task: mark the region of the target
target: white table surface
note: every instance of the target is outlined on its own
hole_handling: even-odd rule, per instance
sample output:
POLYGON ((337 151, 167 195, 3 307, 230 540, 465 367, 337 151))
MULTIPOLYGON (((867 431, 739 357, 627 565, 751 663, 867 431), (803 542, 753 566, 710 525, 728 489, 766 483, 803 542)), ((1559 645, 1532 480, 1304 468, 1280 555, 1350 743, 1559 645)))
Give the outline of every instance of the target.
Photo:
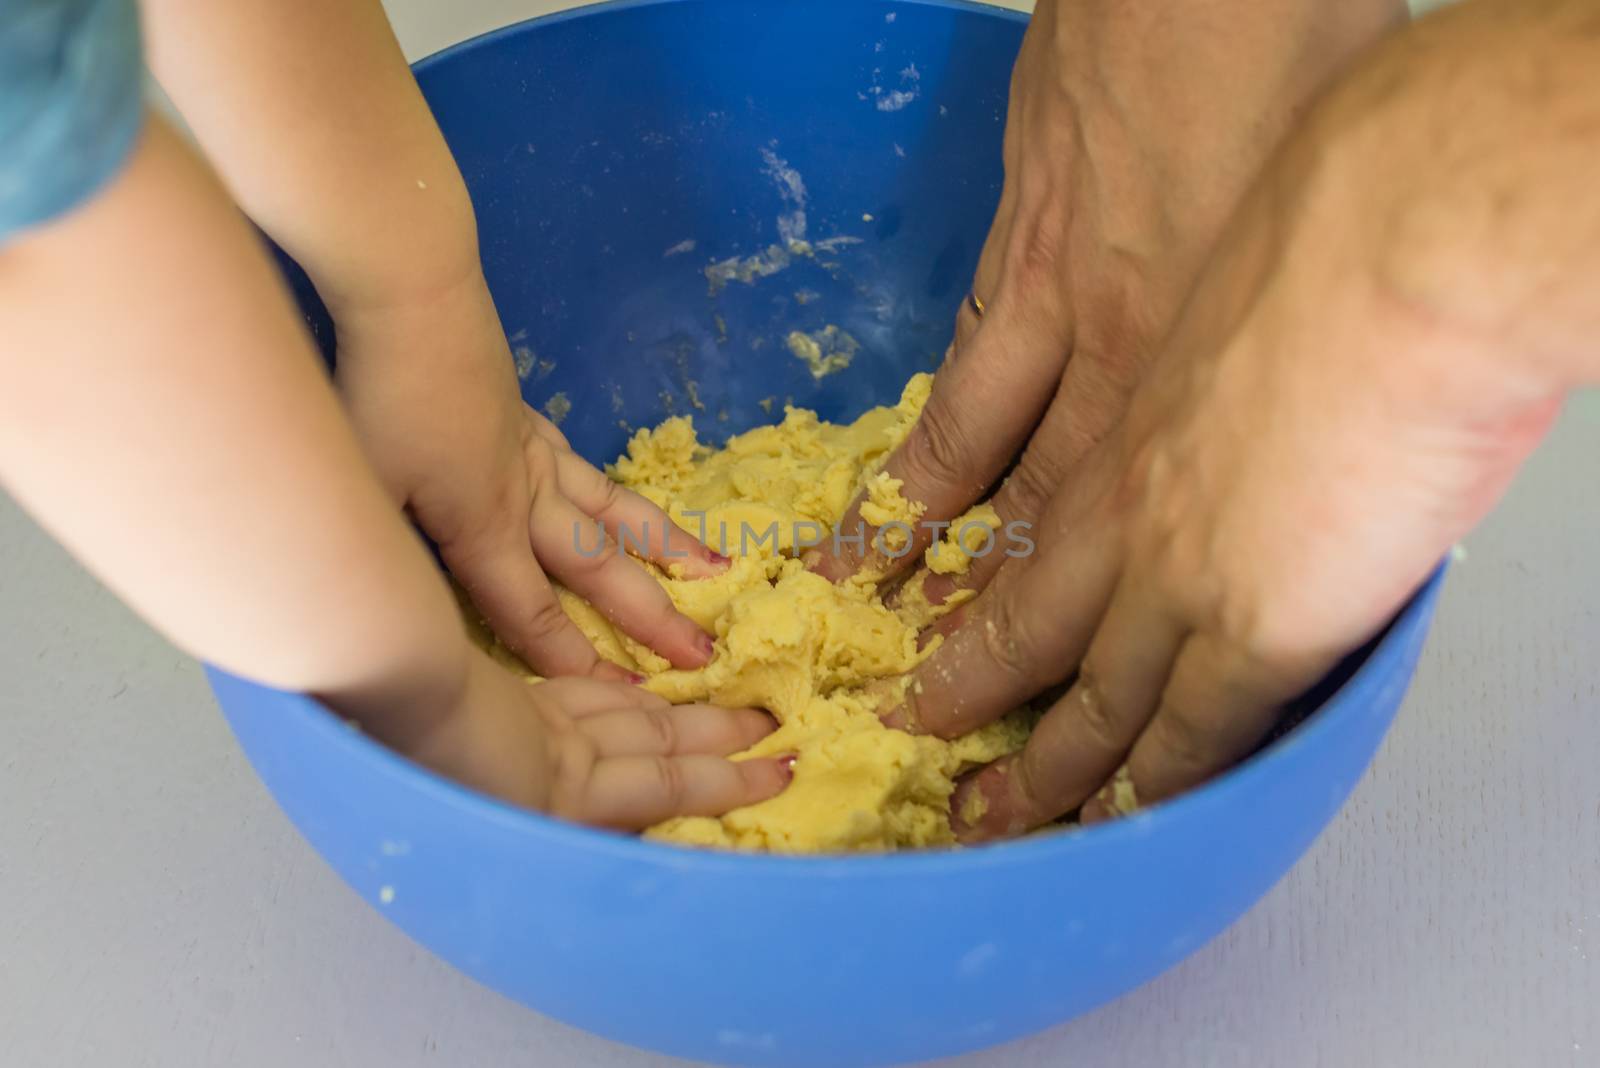
MULTIPOLYGON (((1394 730, 1348 806, 1290 875, 1235 927, 1173 971, 1112 1005, 1043 1035, 947 1064, 954 1068, 1053 1066, 1352 1066, 1600 1065, 1600 394, 1578 398, 1451 577, 1422 666, 1394 730)), ((350 893, 300 839, 256 781, 216 711, 197 667, 145 628, 0 496, 0 1066, 60 1066, 429 1066, 592 1065, 628 1068, 681 1064, 577 1033, 481 988, 414 945, 350 893)), ((553 4, 524 0, 446 4, 433 0, 392 0, 398 32, 413 56, 553 4)))

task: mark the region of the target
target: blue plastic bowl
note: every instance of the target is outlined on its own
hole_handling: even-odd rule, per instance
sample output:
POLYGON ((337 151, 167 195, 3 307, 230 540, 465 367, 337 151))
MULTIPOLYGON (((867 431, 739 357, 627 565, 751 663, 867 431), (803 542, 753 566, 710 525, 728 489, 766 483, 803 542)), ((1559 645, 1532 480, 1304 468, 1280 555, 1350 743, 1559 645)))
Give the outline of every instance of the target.
MULTIPOLYGON (((1310 717, 1223 779, 1121 823, 975 850, 873 857, 801 859, 694 852, 589 830, 505 806, 430 774, 352 731, 313 702, 211 671, 216 695, 254 767, 303 834, 353 888, 419 942, 492 988, 572 1025, 641 1047, 728 1064, 853 1066, 909 1062, 989 1046, 1067 1020, 1161 973, 1224 929, 1285 873, 1337 810, 1371 758, 1411 677, 1437 594, 1437 576, 1375 643, 1326 684, 1310 717)), ((562 391, 573 405, 563 429, 593 461, 614 457, 632 427, 687 410, 714 436, 769 420, 762 398, 792 399, 838 419, 893 398, 910 372, 931 367, 942 349, 998 196, 1007 80, 1025 20, 988 7, 879 0, 690 0, 595 7, 491 33, 419 64, 418 76, 475 195, 488 276, 536 406, 562 391), (818 382, 783 347, 786 332, 833 323, 861 342, 852 366, 818 382), (712 294, 705 267, 802 235, 817 253, 712 294)), ((319 339, 333 337, 314 295, 295 277, 319 339)))

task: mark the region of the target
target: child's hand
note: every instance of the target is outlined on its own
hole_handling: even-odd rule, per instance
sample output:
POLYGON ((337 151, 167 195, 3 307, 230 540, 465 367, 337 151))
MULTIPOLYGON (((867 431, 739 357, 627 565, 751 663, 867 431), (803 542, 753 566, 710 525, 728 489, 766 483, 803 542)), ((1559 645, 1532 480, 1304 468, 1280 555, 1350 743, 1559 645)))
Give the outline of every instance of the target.
POLYGON ((574 453, 557 428, 522 402, 508 347, 482 275, 476 273, 440 291, 384 303, 342 304, 335 309, 339 349, 336 377, 364 446, 387 486, 438 546, 445 562, 501 639, 540 674, 594 676, 624 679, 624 669, 603 661, 560 608, 550 577, 591 601, 631 635, 682 668, 702 666, 712 654, 712 638, 675 609, 659 583, 617 549, 614 534, 620 525, 645 539, 651 559, 665 565, 677 562, 694 578, 712 574, 727 563, 673 523, 649 501, 618 486, 574 453), (613 535, 605 550, 596 552, 596 519, 613 535))
POLYGON ((715 815, 776 796, 792 776, 792 758, 724 759, 764 738, 775 725, 762 711, 701 705, 675 706, 639 687, 593 679, 557 679, 529 686, 473 648, 464 685, 452 711, 422 739, 405 746, 413 757, 446 775, 508 801, 568 819, 625 830, 637 830, 677 815, 715 815))

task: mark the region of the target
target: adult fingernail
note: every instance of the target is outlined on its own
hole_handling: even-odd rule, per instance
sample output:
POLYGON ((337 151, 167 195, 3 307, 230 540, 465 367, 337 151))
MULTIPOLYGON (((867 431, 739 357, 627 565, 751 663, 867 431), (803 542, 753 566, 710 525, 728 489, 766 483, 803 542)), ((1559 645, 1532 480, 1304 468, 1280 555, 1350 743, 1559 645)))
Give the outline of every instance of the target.
POLYGON ((708 661, 713 657, 715 648, 715 640, 711 635, 703 631, 697 631, 695 639, 695 645, 697 649, 708 661))
POLYGON ((950 830, 955 831, 955 837, 961 841, 980 841, 988 836, 980 827, 985 815, 989 814, 989 797, 984 792, 982 771, 978 771, 955 783, 955 790, 950 797, 950 830))
POLYGON ((940 606, 957 590, 956 582, 947 576, 935 573, 929 575, 925 580, 923 586, 923 595, 931 606, 940 606))
POLYGON ((978 785, 978 776, 974 775, 959 781, 950 799, 950 823, 959 838, 968 835, 975 830, 988 808, 988 802, 978 785))
POLYGON ((629 673, 627 681, 633 685, 642 685, 648 680, 645 675, 637 673, 629 673))
POLYGON ((819 575, 832 583, 838 583, 849 575, 848 565, 839 558, 830 555, 818 549, 811 549, 802 555, 801 560, 805 569, 819 575))
POLYGON ((792 780, 794 774, 794 770, 798 759, 798 754, 790 753, 775 758, 786 780, 792 780))
POLYGON ((725 567, 731 564, 732 558, 706 546, 705 554, 707 561, 714 565, 721 567, 725 567))
POLYGON ((1010 768, 1018 758, 1013 756, 972 772, 958 783, 956 791, 952 794, 950 824, 959 841, 965 844, 976 844, 1017 835, 1028 829, 1027 821, 1019 816, 1014 797, 1010 797, 1010 768))
POLYGON ((949 637, 965 623, 968 612, 968 605, 963 605, 933 623, 929 629, 931 633, 949 637))

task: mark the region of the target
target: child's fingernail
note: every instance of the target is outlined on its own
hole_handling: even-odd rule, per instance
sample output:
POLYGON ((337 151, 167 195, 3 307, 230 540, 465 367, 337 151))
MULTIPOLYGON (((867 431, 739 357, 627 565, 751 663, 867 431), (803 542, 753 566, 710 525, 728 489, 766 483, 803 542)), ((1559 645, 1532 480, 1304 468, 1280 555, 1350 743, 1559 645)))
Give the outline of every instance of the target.
POLYGON ((631 676, 624 668, 610 661, 599 660, 591 672, 592 677, 612 682, 623 681, 628 681, 631 676))
POLYGON ((642 685, 648 680, 645 675, 637 673, 629 673, 628 680, 632 685, 642 685))

